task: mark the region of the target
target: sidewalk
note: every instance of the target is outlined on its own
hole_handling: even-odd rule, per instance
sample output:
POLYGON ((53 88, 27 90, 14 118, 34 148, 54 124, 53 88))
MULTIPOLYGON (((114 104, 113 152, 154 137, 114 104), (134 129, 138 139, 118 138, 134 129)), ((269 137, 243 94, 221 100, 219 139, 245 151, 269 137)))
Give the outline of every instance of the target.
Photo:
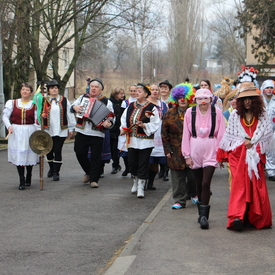
MULTIPOLYGON (((211 227, 207 230, 201 230, 197 220, 197 206, 188 201, 186 209, 174 210, 170 209, 173 202, 170 189, 133 236, 118 257, 103 275, 151 275, 156 274, 160 275, 189 274, 275 274, 274 254, 275 248, 274 242, 275 236, 274 228, 261 230, 251 229, 240 232, 231 231, 226 229, 227 199, 229 194, 227 182, 227 173, 226 169, 221 170, 217 169, 214 175, 211 188, 212 192, 210 218, 209 223, 211 227)), ((268 181, 269 194, 272 208, 275 209, 275 182, 268 181)))

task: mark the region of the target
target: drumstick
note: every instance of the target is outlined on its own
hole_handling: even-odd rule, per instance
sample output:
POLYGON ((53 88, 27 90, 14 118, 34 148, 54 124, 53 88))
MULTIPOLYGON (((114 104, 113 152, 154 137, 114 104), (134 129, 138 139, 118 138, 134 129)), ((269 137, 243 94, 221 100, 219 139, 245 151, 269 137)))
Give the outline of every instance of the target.
POLYGON ((10 131, 5 138, 7 140, 9 137, 11 133, 10 131))

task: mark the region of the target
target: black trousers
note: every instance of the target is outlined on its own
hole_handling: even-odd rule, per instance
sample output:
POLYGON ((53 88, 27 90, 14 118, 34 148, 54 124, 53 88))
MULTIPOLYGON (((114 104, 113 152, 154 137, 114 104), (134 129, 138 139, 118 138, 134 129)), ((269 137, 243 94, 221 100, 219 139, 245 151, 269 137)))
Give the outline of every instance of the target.
POLYGON ((117 147, 118 147, 118 138, 114 138, 110 137, 111 156, 112 158, 113 163, 112 166, 114 168, 118 168, 119 164, 119 151, 117 147))
POLYGON ((64 143, 66 139, 66 137, 64 137, 54 136, 53 138, 52 136, 53 143, 53 147, 51 151, 45 156, 47 156, 47 160, 49 161, 62 162, 62 150, 64 143))
POLYGON ((79 133, 77 133, 75 137, 74 150, 79 163, 83 170, 87 175, 90 175, 90 182, 98 182, 100 178, 101 170, 101 156, 102 150, 103 138, 94 136, 90 136, 79 133), (88 151, 90 146, 91 148, 92 153, 91 162, 88 158, 88 151))
POLYGON ((128 152, 129 171, 133 176, 137 176, 137 178, 142 179, 148 179, 148 168, 149 164, 150 156, 151 153, 153 148, 139 149, 130 148, 129 147, 128 152))

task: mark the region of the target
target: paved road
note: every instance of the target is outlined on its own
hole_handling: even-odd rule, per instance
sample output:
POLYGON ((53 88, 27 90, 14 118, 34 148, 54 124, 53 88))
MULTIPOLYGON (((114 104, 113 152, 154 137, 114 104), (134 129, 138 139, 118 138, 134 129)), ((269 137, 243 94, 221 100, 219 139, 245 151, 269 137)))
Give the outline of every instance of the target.
MULTIPOLYGON (((82 183, 83 172, 77 162, 73 150, 73 144, 64 144, 64 162, 61 172, 61 181, 55 183, 46 177, 44 181, 44 191, 39 190, 39 165, 34 168, 32 186, 26 190, 18 191, 18 176, 15 166, 7 162, 7 151, 0 151, 1 190, 0 209, 0 234, 1 238, 0 255, 0 274, 40 275, 47 274, 53 275, 60 274, 101 274, 106 268, 115 256, 131 237, 170 188, 171 184, 157 178, 157 191, 146 191, 146 199, 138 199, 130 193, 132 182, 130 175, 126 178, 121 177, 121 172, 116 175, 110 175, 111 165, 106 165, 105 178, 100 180, 98 189, 92 189, 86 184, 82 183)), ((45 175, 48 169, 45 161, 45 175)))
MULTIPOLYGON (((29 190, 18 191, 18 177, 15 167, 7 162, 6 151, 0 151, 1 190, 0 205, 1 209, 0 224, 0 274, 66 275, 84 274, 99 275, 143 275, 214 274, 243 275, 275 274, 274 254, 275 248, 274 240, 275 236, 275 229, 255 230, 246 230, 240 233, 225 229, 228 196, 227 173, 226 169, 216 169, 211 188, 213 192, 211 199, 210 230, 201 230, 197 221, 197 208, 189 201, 186 209, 172 210, 171 183, 157 179, 157 191, 146 191, 146 199, 138 199, 129 192, 132 184, 130 177, 124 179, 120 174, 110 175, 111 167, 107 166, 105 179, 101 180, 99 189, 93 189, 81 182, 83 174, 75 159, 73 144, 66 144, 64 150, 64 165, 62 169, 60 182, 53 182, 46 178, 44 191, 39 190, 38 165, 35 169, 34 183, 29 190)), ((268 186, 272 208, 275 209, 275 183, 268 180, 268 186)))
MULTIPOLYGON (((169 191, 144 222, 122 251, 118 257, 104 275, 191 275, 195 274, 212 275, 233 275, 240 274, 244 275, 275 274, 275 258, 274 254, 275 248, 275 228, 258 230, 254 229, 247 229, 242 232, 238 232, 231 230, 225 228, 227 221, 227 202, 229 194, 227 180, 227 173, 226 169, 216 169, 211 186, 214 195, 211 197, 210 226, 209 230, 201 230, 197 220, 198 216, 196 206, 188 201, 186 209, 176 210, 172 210, 171 205, 173 202, 169 191)), ((275 182, 267 181, 272 209, 275 209, 275 182)), ((273 224, 275 218, 273 213, 273 224)))

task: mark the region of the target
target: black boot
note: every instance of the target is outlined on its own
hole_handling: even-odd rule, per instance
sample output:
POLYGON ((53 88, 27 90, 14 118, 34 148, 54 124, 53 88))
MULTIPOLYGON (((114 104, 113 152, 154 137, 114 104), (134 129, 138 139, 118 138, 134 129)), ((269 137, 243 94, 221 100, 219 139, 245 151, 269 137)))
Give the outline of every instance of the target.
POLYGON ((164 164, 160 164, 160 170, 158 176, 159 178, 163 178, 165 170, 166 165, 164 164))
POLYGON ((154 181, 156 174, 156 172, 152 170, 149 170, 149 178, 147 184, 147 190, 156 190, 156 187, 154 185, 154 181))
POLYGON ((201 229, 207 229, 209 228, 209 224, 208 221, 209 217, 210 205, 200 205, 199 207, 200 223, 201 229))
POLYGON ((125 170, 123 171, 122 176, 127 176, 129 172, 129 170, 128 157, 123 157, 124 162, 125 166, 125 170))
POLYGON ((20 184, 18 188, 20 190, 24 190, 25 188, 25 167, 23 166, 16 166, 17 168, 18 173, 20 181, 20 184))
POLYGON ((163 181, 169 181, 168 175, 169 169, 170 168, 166 166, 164 170, 163 181))
POLYGON ((48 161, 48 163, 50 168, 47 174, 47 177, 50 177, 48 178, 53 177, 53 160, 50 161, 48 161))
POLYGON ((243 224, 242 220, 237 218, 238 219, 234 219, 233 224, 233 226, 235 230, 241 232, 243 229, 243 224))
POLYGON ((20 184, 18 188, 20 190, 24 190, 25 188, 25 177, 20 177, 20 184))
POLYGON ((26 177, 25 186, 29 186, 31 185, 32 171, 33 166, 28 166, 26 167, 27 171, 26 177))
POLYGON ((60 168, 62 164, 63 163, 59 163, 55 162, 53 164, 53 181, 59 181, 60 177, 59 179, 59 174, 60 168))
POLYGON ((200 217, 201 219, 200 212, 200 208, 201 202, 199 202, 197 203, 198 215, 199 215, 198 219, 198 223, 200 223, 200 217))

